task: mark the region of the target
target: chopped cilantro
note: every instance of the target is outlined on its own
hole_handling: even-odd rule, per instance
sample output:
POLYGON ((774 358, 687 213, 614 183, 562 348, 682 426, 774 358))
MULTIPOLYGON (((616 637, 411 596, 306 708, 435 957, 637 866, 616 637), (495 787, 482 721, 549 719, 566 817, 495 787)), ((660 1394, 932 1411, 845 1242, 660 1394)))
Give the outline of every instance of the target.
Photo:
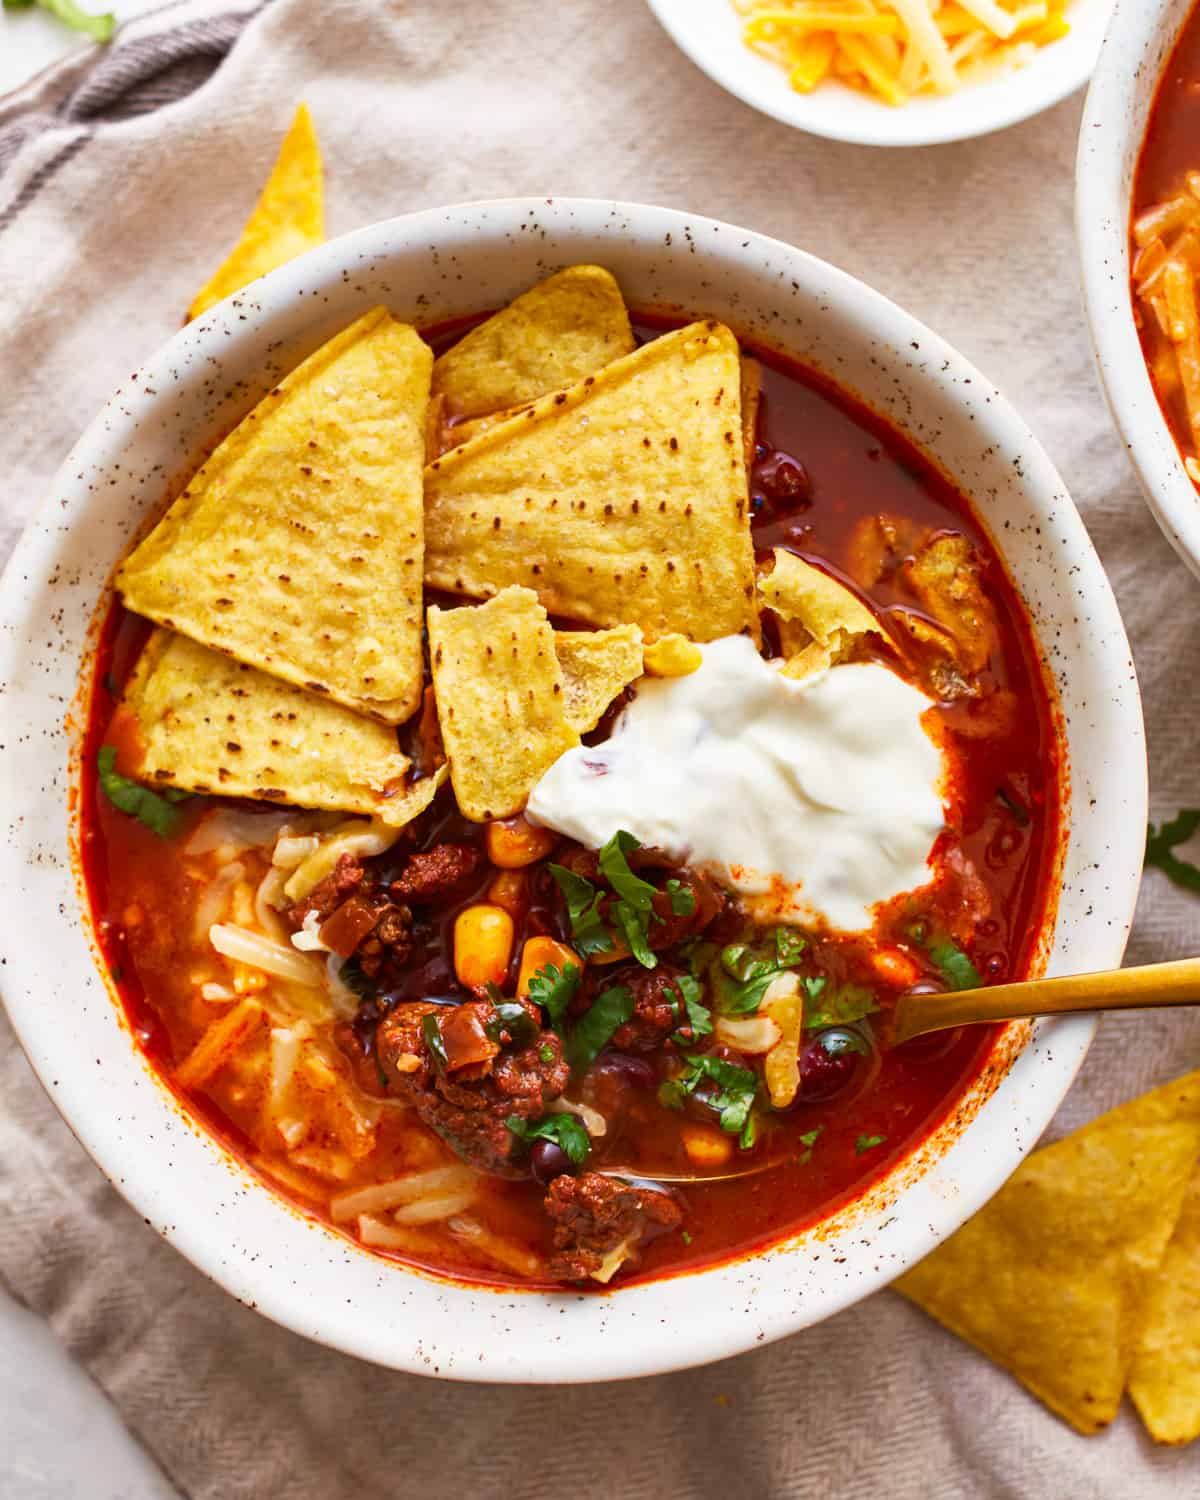
POLYGON ((1200 808, 1182 809, 1175 818, 1158 826, 1150 824, 1148 828, 1145 855, 1145 865, 1161 870, 1174 883, 1187 890, 1200 893, 1200 869, 1193 863, 1181 858, 1174 853, 1175 848, 1191 839, 1200 828, 1200 808))
POLYGON ((665 1108, 682 1111, 688 1091, 682 1081, 678 1077, 661 1081, 657 1091, 657 1097, 659 1104, 665 1108))
POLYGON ((575 1072, 582 1073, 587 1069, 618 1028, 632 1017, 634 1006, 633 994, 624 986, 612 986, 599 994, 573 1029, 566 1047, 567 1058, 575 1072))
POLYGON ((885 1143, 887 1136, 876 1136, 860 1135, 855 1142, 855 1152, 860 1155, 885 1143))
POLYGON ((681 1237, 682 1243, 686 1246, 690 1246, 692 1242, 692 1235, 687 1231, 681 1231, 681 1237))
POLYGON ((820 1125, 803 1134, 799 1138, 799 1144, 805 1148, 797 1158, 797 1164, 806 1165, 811 1161, 814 1148, 818 1138, 824 1129, 824 1125, 820 1125))
POLYGON ((788 969, 747 943, 732 943, 721 950, 719 962, 713 966, 713 981, 717 1008, 722 1014, 737 1015, 756 1012, 771 982, 788 969))
POLYGON ((645 968, 652 969, 657 966, 658 959, 649 946, 648 935, 649 914, 634 907, 623 899, 617 901, 612 909, 612 914, 633 957, 645 968))
POLYGON ((494 1042, 504 1044, 506 1037, 508 1044, 518 1047, 528 1046, 535 1040, 538 1030, 536 1021, 519 1001, 505 999, 497 993, 491 995, 494 1011, 493 1017, 486 1022, 484 1029, 489 1038, 494 1042))
POLYGON ((710 1010, 701 1003, 702 987, 696 979, 689 975, 682 975, 676 982, 676 989, 682 1001, 687 1017, 686 1025, 691 1031, 691 1038, 682 1038, 678 1032, 674 1038, 677 1042, 684 1041, 689 1044, 702 1037, 711 1034, 713 1026, 710 1010))
POLYGON ((751 1112, 758 1088, 758 1077, 752 1070, 708 1054, 685 1055, 687 1071, 678 1081, 685 1094, 696 1094, 699 1086, 706 1082, 716 1085, 715 1089, 699 1095, 703 1103, 718 1113, 720 1128, 727 1133, 739 1135, 739 1145, 746 1149, 753 1145, 756 1134, 756 1125, 751 1112))
POLYGON ((807 945, 805 936, 789 928, 781 926, 774 929, 774 934, 777 960, 781 965, 790 967, 798 963, 807 945))
POLYGON ((563 1112, 546 1115, 535 1121, 527 1121, 516 1115, 507 1116, 505 1124, 509 1131, 528 1145, 539 1139, 546 1139, 554 1142, 561 1148, 574 1166, 580 1166, 587 1160, 591 1147, 591 1141, 585 1126, 574 1113, 563 1112))
POLYGON ((104 43, 110 40, 116 28, 116 19, 113 13, 97 14, 86 12, 73 0, 3 0, 3 8, 7 10, 30 9, 36 5, 71 29, 86 35, 96 42, 104 43))
POLYGON ((538 1051, 539 1060, 544 1063, 552 1063, 555 1059, 555 1052, 553 1047, 548 1044, 543 1044, 538 1051))
POLYGON ((548 868, 566 902, 575 947, 583 957, 612 951, 614 944, 599 913, 599 905, 603 895, 591 882, 560 865, 551 863, 548 868))
POLYGON ((805 976, 802 980, 802 984, 809 999, 815 1002, 826 988, 828 981, 826 976, 805 976))
POLYGON ((949 988, 953 990, 963 990, 979 987, 982 983, 981 977, 968 955, 947 937, 931 941, 927 950, 930 959, 938 969, 949 988))
POLYGON ((669 898, 672 914, 679 916, 690 916, 694 914, 696 905, 694 893, 675 878, 671 878, 666 881, 665 889, 669 898))
POLYGON ((544 1008, 553 1029, 561 1033, 562 1021, 568 1007, 578 990, 581 974, 580 966, 567 962, 561 969, 551 963, 537 970, 530 979, 528 995, 530 1000, 544 1008))
POLYGON ((104 745, 96 758, 101 789, 111 804, 124 813, 134 817, 160 837, 169 838, 177 829, 181 815, 171 803, 179 798, 169 799, 123 776, 115 770, 116 746, 104 745))
POLYGON ((428 1014, 422 1018, 421 1025, 422 1036, 439 1068, 444 1069, 448 1064, 448 1056, 436 1015, 428 1014))
POLYGON ((609 884, 621 899, 636 910, 647 913, 652 911, 654 897, 658 894, 655 887, 635 874, 631 869, 626 858, 627 854, 641 847, 639 841, 625 830, 618 830, 599 851, 599 867, 609 884))
POLYGON ((825 985, 814 991, 806 981, 809 998, 821 1002, 806 1010, 804 1025, 806 1029, 811 1029, 852 1024, 877 1011, 879 1007, 872 992, 861 986, 850 984, 832 988, 825 985))
POLYGON ((710 968, 719 951, 718 946, 714 943, 693 938, 681 945, 678 950, 680 956, 686 961, 693 977, 700 978, 710 968))

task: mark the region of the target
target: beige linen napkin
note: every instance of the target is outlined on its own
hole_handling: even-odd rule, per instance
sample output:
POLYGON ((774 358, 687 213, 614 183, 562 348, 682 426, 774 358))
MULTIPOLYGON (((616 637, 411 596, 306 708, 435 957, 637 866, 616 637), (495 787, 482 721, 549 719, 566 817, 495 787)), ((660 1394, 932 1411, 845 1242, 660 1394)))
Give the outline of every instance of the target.
MULTIPOLYGON (((640 0, 460 0, 459 4, 279 0, 249 25, 221 68, 196 93, 152 113, 94 126, 67 158, 44 133, 19 148, 0 189, 0 321, 2 517, 11 537, 95 407, 178 324, 183 308, 233 240, 299 97, 311 104, 327 155, 330 230, 453 200, 524 193, 614 196, 667 204, 745 224, 823 255, 905 304, 979 363, 1025 413, 1063 471, 1114 580, 1135 648, 1148 714, 1156 813, 1200 801, 1199 591, 1147 515, 1096 386, 1076 284, 1071 185, 1079 99, 999 136, 961 146, 890 154, 810 139, 759 116, 720 91, 675 50, 640 0), (13 194, 41 170, 40 186, 12 216, 13 194)), ((1078 1438, 1000 1372, 889 1292, 778 1345, 702 1370, 622 1385, 525 1389, 451 1385, 380 1371, 307 1343, 236 1305, 152 1234, 99 1175, 45 1100, 7 1030, 0 1053, 0 1272, 17 1295, 46 1317, 180 1487, 197 1500, 413 1495, 794 1496, 1139 1500, 1200 1492, 1200 1451, 1156 1452, 1128 1412, 1100 1438, 1078 1438)), ((1109 1018, 1055 1129, 1058 1133, 1200 1062, 1200 1015, 1109 1018)), ((1130 960, 1167 958, 1200 948, 1200 902, 1148 876, 1130 960)))

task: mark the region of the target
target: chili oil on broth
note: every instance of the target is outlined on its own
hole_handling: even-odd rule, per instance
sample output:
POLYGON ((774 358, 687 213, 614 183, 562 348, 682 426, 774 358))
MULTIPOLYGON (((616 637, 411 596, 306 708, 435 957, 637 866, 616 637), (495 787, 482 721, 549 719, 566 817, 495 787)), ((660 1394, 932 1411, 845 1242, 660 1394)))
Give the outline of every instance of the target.
POLYGON ((1200 273, 1200 10, 1197 6, 1186 19, 1158 79, 1134 173, 1130 225, 1132 310, 1155 394, 1193 482, 1200 486, 1200 328, 1196 316, 1197 277, 1200 273), (1164 262, 1179 262, 1174 299, 1167 301, 1164 262))
MULTIPOLYGON (((754 543, 760 558, 781 545, 858 587, 883 614, 915 606, 895 573, 864 585, 855 543, 864 518, 881 513, 904 517, 919 530, 963 534, 984 560, 984 588, 997 623, 997 640, 982 676, 989 694, 1006 694, 1020 709, 1007 729, 968 733, 961 707, 938 712, 960 770, 951 797, 958 824, 953 841, 982 874, 991 907, 972 950, 985 981, 1000 982, 1027 973, 1046 921, 1058 836, 1058 755, 1052 715, 1037 652, 1021 605, 980 523, 951 484, 902 436, 823 377, 775 353, 749 348, 763 368, 763 395, 751 481, 754 543)), ((260 1115, 253 1080, 221 1072, 198 1088, 181 1088, 176 1072, 213 1019, 197 1002, 196 974, 213 969, 214 953, 195 927, 206 872, 188 867, 178 850, 213 799, 196 798, 183 806, 184 831, 164 841, 98 797, 95 777, 85 776, 81 801, 83 869, 100 944, 135 1036, 159 1076, 238 1159, 296 1207, 359 1242, 351 1224, 332 1224, 321 1182, 272 1159, 258 1138, 260 1115)), ((772 1170, 742 1180, 684 1189, 686 1240, 675 1232, 651 1241, 618 1287, 735 1258, 801 1231, 846 1206, 912 1151, 948 1117, 987 1064, 997 1031, 940 1034, 898 1050, 874 1050, 848 1092, 826 1103, 797 1104, 771 1142, 772 1170)), ((374 1149, 334 1191, 454 1165, 459 1159, 435 1134, 404 1112, 382 1105, 374 1149)), ((114 602, 100 636, 85 749, 86 766, 107 737, 116 698, 146 636, 146 625, 114 602)), ((491 1178, 481 1182, 470 1212, 511 1245, 544 1259, 548 1236, 540 1185, 491 1178)), ((654 1093, 625 1091, 622 1125, 596 1149, 588 1167, 689 1164, 677 1138, 666 1143, 654 1093)), ((485 1261, 433 1225, 428 1250, 377 1251, 430 1271, 487 1284, 545 1287, 546 1277, 485 1261)), ((436 935, 403 998, 455 990, 449 938, 455 915, 484 892, 495 871, 437 915, 436 935)), ((810 958, 835 985, 878 981, 871 937, 816 939, 810 958)), ((434 844, 448 827, 457 839, 479 841, 483 830, 460 819, 447 789, 413 827, 416 849, 434 844)), ((906 943, 912 907, 901 897, 879 916, 876 937, 906 943)), ((266 871, 269 848, 239 857, 249 891, 266 871)), ((478 318, 427 334, 436 349, 448 345, 478 318)), ((678 321, 646 316, 634 325, 643 339, 678 321)), ((515 942, 510 985, 529 920, 515 942)))

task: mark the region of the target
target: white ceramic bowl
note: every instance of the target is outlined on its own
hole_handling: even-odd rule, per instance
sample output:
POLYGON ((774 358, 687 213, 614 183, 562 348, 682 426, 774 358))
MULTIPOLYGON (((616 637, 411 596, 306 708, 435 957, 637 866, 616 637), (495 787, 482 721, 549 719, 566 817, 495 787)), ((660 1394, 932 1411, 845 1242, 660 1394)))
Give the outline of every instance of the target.
POLYGON ((1167 539, 1196 575, 1200 578, 1200 498, 1188 475, 1153 388, 1134 323, 1130 281, 1129 231, 1133 178, 1155 90, 1177 35, 1192 9, 1192 0, 1171 0, 1161 7, 1142 0, 1118 0, 1087 98, 1079 141, 1076 184, 1076 220, 1085 306, 1099 372, 1113 416, 1140 479, 1148 503, 1167 539))
POLYGON ((63 466, 5 574, 0 630, 0 675, 6 719, 0 881, 7 894, 5 994, 11 1016, 43 1084, 84 1145, 144 1218, 236 1297, 301 1333, 392 1367, 465 1379, 572 1382, 642 1375, 726 1356, 816 1322, 884 1284, 951 1232, 1003 1182, 1042 1132, 1080 1064, 1094 1029, 1086 1017, 1048 1024, 1022 1052, 1022 1028, 1006 1033, 1003 1059, 924 1147, 856 1205, 816 1229, 735 1264, 604 1295, 499 1292, 447 1283, 384 1262, 303 1218, 260 1186, 179 1111, 133 1045, 97 967, 76 888, 68 791, 78 771, 64 711, 72 699, 98 598, 131 533, 177 477, 293 363, 376 301, 425 323, 497 305, 562 263, 592 259, 613 268, 634 306, 675 307, 726 319, 742 333, 804 356, 909 432, 973 497, 1004 553, 1040 631, 1059 692, 1070 757, 1069 828, 1057 922, 1045 945, 1054 970, 1107 967, 1121 960, 1140 872, 1147 795, 1140 705, 1125 636, 1109 586, 1064 486, 1028 429, 990 383, 922 324, 858 282, 798 250, 736 227, 657 208, 609 202, 536 199, 477 204, 395 218, 333 242, 272 275, 179 333, 100 413, 63 466))
POLYGON ((946 97, 918 96, 898 109, 833 81, 805 95, 792 89, 783 70, 749 50, 741 40, 742 21, 728 0, 646 0, 652 10, 679 47, 717 83, 749 105, 774 118, 813 134, 870 146, 925 146, 967 139, 1000 130, 1047 109, 1084 85, 1093 71, 1113 0, 1070 0, 1067 16, 1071 30, 1065 38, 1040 50, 1026 67, 994 76, 946 97))

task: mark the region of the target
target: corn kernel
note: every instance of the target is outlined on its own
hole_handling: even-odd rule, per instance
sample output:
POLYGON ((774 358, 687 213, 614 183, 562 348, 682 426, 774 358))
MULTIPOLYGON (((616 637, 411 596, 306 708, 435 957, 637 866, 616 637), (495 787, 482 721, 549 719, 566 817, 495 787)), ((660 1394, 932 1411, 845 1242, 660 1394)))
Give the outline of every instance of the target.
POLYGON ((670 633, 646 646, 644 654, 644 666, 648 674, 659 677, 675 677, 689 675, 697 670, 702 662, 702 654, 698 646, 679 633, 670 633))
POLYGON ((492 880, 487 891, 488 902, 505 909, 515 920, 523 916, 529 904, 528 878, 521 870, 502 870, 492 880))
POLYGON ((541 969, 548 965, 554 965, 561 973, 567 964, 574 964, 578 970, 582 968, 579 958, 570 947, 548 936, 536 936, 527 940, 523 946, 517 986, 517 996, 522 999, 529 994, 530 979, 541 969))
POLYGON ((454 966, 459 981, 468 988, 483 991, 488 984, 502 985, 506 977, 513 949, 515 932, 512 916, 500 906, 477 904, 467 908, 456 918, 454 930, 454 966))
POLYGON ((485 838, 487 853, 491 863, 502 869, 519 869, 531 864, 550 853, 559 838, 552 830, 535 827, 527 822, 521 815, 512 818, 488 823, 485 838))
POLYGON ((686 1154, 693 1165, 707 1169, 724 1166, 732 1157, 732 1139, 714 1128, 688 1122, 679 1127, 686 1154))
POLYGON ((911 959, 898 949, 881 949, 872 955, 872 964, 879 976, 888 984, 901 989, 907 989, 917 982, 919 975, 917 967, 911 959))

